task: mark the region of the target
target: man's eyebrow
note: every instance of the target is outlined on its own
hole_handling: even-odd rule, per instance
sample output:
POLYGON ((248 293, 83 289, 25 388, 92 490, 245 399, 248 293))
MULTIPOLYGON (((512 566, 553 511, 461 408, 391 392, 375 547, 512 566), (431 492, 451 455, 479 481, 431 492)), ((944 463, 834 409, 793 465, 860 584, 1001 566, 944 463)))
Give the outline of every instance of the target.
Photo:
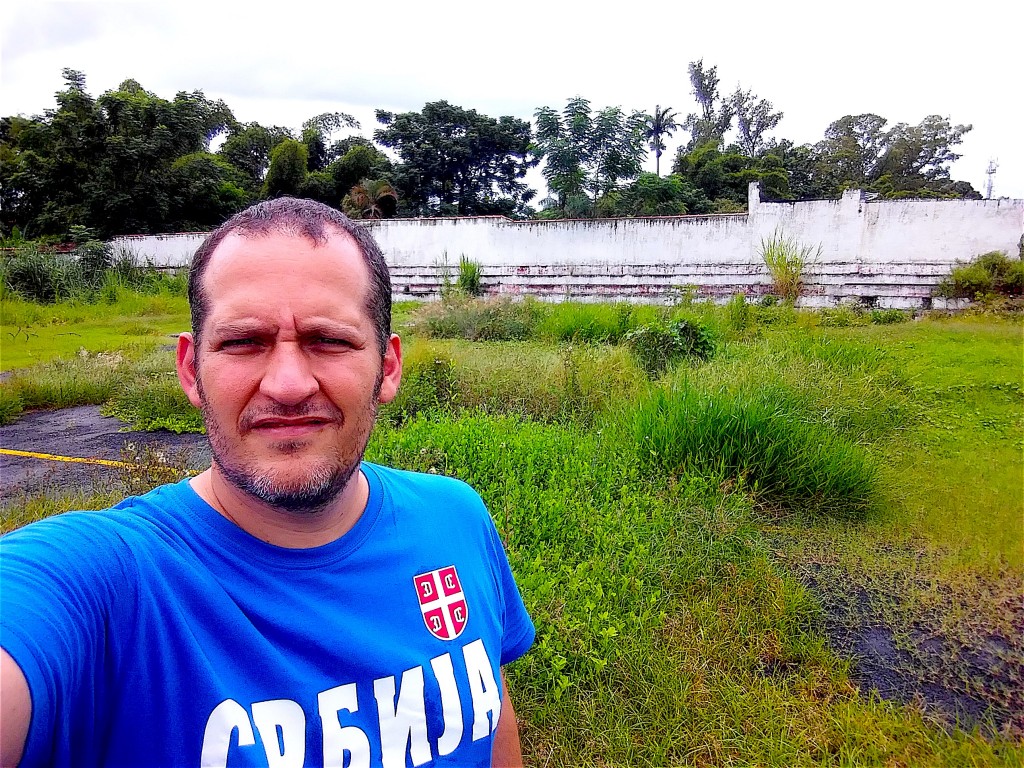
POLYGON ((227 321, 214 324, 212 330, 216 335, 223 336, 252 333, 265 331, 271 328, 267 323, 255 319, 249 320, 241 320, 227 321))

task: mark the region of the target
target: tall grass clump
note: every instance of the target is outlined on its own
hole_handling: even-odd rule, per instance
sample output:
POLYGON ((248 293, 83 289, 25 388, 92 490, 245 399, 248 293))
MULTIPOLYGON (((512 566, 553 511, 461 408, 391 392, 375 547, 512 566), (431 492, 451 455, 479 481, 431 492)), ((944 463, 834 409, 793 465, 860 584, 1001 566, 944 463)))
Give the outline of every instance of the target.
POLYGON ((762 505, 772 509, 802 509, 813 513, 849 518, 862 518, 870 507, 875 481, 875 468, 865 451, 849 440, 805 417, 796 400, 775 386, 729 392, 726 388, 703 390, 684 384, 656 391, 636 410, 635 431, 641 460, 651 472, 681 476, 695 474, 738 483, 762 505))
POLYGON ((774 293, 790 303, 795 302, 803 292, 805 271, 820 255, 823 249, 820 245, 816 248, 812 246, 800 244, 794 237, 785 237, 780 229, 776 229, 772 236, 761 239, 761 255, 772 278, 774 293))
POLYGON ((636 306, 624 302, 611 304, 570 302, 566 301, 548 307, 537 331, 539 338, 556 342, 619 343, 626 334, 642 323, 658 321, 658 308, 636 306))
POLYGON ((481 296, 483 292, 481 265, 462 254, 460 257, 459 267, 459 271, 456 283, 457 288, 468 296, 477 297, 481 296))
POLYGON ((446 353, 430 344, 416 344, 403 350, 403 365, 401 386, 395 398, 383 407, 382 413, 391 420, 400 424, 417 415, 437 415, 453 412, 459 400, 459 388, 455 373, 455 363, 446 353))
POLYGON ((16 248, 13 253, 2 257, 2 276, 5 293, 10 292, 27 300, 48 304, 80 297, 89 290, 82 264, 71 254, 54 252, 31 244, 16 248))

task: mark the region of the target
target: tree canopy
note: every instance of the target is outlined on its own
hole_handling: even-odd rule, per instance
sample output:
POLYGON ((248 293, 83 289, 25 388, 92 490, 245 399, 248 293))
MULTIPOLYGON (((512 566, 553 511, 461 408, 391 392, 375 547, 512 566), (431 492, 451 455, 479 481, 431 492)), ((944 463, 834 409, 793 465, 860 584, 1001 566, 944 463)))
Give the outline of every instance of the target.
POLYGON ((376 116, 383 127, 375 131, 374 140, 383 146, 394 150, 400 158, 395 174, 403 211, 415 215, 467 215, 500 213, 513 214, 522 210, 535 194, 522 180, 528 169, 537 163, 530 153, 530 123, 507 115, 497 119, 442 101, 426 103, 421 112, 393 113, 377 109, 376 116))
POLYGON ((88 93, 84 73, 65 68, 63 88, 55 94, 55 107, 40 115, 0 117, 0 235, 18 227, 25 236, 63 238, 83 227, 101 236, 210 228, 255 200, 282 195, 304 196, 368 217, 501 214, 517 217, 534 215, 525 173, 540 162, 551 197, 544 199, 543 217, 658 215, 742 210, 750 181, 760 181, 765 197, 779 199, 830 198, 856 186, 883 197, 981 197, 968 183, 951 179, 950 168, 970 127, 934 113, 917 124, 890 123, 873 113, 843 115, 830 124, 819 141, 801 144, 774 135, 784 118, 771 102, 738 85, 730 95, 722 91, 717 68, 697 59, 687 67, 695 108, 681 121, 674 109, 657 105, 652 115, 611 106, 594 108, 586 97, 570 98, 562 108, 536 108, 533 123, 511 116, 493 117, 441 100, 425 104, 422 110, 398 113, 378 110, 373 140, 354 133, 360 126, 350 114, 334 111, 311 116, 297 129, 237 121, 228 105, 197 90, 163 98, 130 78, 95 98, 88 93), (660 161, 675 133, 682 133, 669 176, 660 179, 660 161), (654 153, 655 174, 641 173, 648 150, 654 153))

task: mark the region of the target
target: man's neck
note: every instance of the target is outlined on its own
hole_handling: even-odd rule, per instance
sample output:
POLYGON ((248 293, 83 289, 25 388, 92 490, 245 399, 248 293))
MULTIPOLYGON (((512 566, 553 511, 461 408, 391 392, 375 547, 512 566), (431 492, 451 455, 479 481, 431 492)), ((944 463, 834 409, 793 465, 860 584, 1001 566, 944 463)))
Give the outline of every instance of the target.
POLYGON ((214 466, 189 481, 193 490, 220 514, 251 535, 263 541, 284 548, 301 549, 317 547, 333 542, 351 530, 364 512, 369 496, 369 484, 361 470, 355 472, 342 492, 323 510, 315 512, 295 512, 272 507, 242 491, 225 479, 214 466))

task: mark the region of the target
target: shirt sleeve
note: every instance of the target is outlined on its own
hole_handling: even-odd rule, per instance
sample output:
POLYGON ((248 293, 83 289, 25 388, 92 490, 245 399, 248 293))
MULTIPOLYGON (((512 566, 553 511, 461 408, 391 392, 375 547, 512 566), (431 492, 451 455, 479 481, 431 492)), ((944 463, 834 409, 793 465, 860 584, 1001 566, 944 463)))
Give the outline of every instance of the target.
POLYGON ((133 568, 122 541, 96 513, 70 513, 29 525, 0 539, 0 644, 20 667, 28 683, 32 704, 32 715, 22 766, 61 761, 53 748, 63 740, 74 739, 75 722, 82 722, 101 692, 105 656, 109 650, 107 633, 113 615, 131 600, 128 573, 133 568))

